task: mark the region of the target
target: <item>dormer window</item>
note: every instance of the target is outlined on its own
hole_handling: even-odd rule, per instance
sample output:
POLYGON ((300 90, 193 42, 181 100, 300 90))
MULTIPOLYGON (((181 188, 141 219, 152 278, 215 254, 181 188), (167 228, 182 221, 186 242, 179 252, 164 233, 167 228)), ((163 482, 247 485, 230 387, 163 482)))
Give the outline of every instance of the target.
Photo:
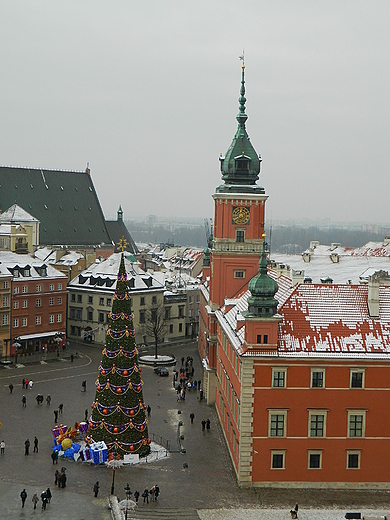
POLYGON ((239 170, 247 171, 249 167, 249 161, 245 159, 240 159, 236 161, 236 169, 239 170))
POLYGON ((23 276, 25 277, 29 277, 30 275, 30 270, 27 268, 23 270, 23 276))

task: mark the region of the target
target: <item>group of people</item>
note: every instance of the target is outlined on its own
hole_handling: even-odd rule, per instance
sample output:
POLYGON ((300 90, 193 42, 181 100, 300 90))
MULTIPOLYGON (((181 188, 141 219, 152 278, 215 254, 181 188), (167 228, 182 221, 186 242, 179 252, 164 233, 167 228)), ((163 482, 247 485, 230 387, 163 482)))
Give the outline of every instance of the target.
MULTIPOLYGON (((146 487, 141 496, 144 498, 143 502, 149 503, 149 495, 152 502, 157 501, 158 497, 160 493, 160 489, 158 485, 156 484, 150 488, 150 490, 146 487)), ((140 496, 138 489, 134 492, 134 497, 136 504, 138 504, 138 500, 140 496)))
MULTIPOLYGON (((30 440, 27 438, 24 444, 25 444, 25 455, 28 456, 31 443, 30 445, 30 440)), ((33 452, 36 453, 34 452, 38 453, 38 440, 36 436, 35 435, 33 443, 34 447, 33 452)))
POLYGON ((55 478, 54 485, 57 485, 59 489, 60 488, 65 488, 66 486, 66 482, 67 478, 66 473, 66 468, 64 467, 62 467, 60 471, 56 470, 55 473, 55 478))
MULTIPOLYGON (((42 491, 41 495, 40 495, 42 503, 42 509, 46 511, 46 507, 48 503, 49 505, 52 497, 52 494, 49 487, 45 490, 47 491, 42 491)), ((20 495, 22 502, 22 507, 23 509, 28 495, 27 494, 26 489, 23 489, 20 495)), ((33 497, 32 498, 33 507, 34 511, 37 507, 38 502, 39 504, 39 499, 37 493, 34 493, 33 497)))
POLYGON ((186 396, 186 391, 199 391, 202 395, 201 386, 201 380, 196 380, 193 378, 194 374, 193 362, 193 358, 188 355, 186 359, 182 356, 180 370, 175 370, 173 374, 173 386, 177 392, 177 401, 184 401, 186 396))
POLYGON ((206 419, 208 420, 202 420, 201 423, 202 427, 202 431, 205 431, 205 429, 208 431, 210 431, 210 419, 206 419))

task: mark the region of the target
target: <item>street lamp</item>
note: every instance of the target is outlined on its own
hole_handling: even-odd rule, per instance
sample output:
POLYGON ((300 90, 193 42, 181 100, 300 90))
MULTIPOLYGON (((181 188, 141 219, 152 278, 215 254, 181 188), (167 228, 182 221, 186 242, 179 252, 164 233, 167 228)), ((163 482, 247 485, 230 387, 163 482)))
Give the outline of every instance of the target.
POLYGON ((20 349, 21 345, 19 342, 15 341, 12 345, 14 348, 15 346, 15 367, 17 363, 17 352, 19 347, 20 349))
POLYGON ((129 484, 128 482, 125 488, 124 488, 126 495, 126 503, 125 516, 125 520, 127 520, 127 515, 129 507, 129 503, 132 492, 130 488, 129 484))
POLYGON ((114 452, 112 456, 113 458, 109 461, 107 462, 107 466, 113 469, 113 475, 111 489, 111 495, 114 495, 115 487, 115 470, 123 465, 122 461, 116 459, 116 453, 114 452))

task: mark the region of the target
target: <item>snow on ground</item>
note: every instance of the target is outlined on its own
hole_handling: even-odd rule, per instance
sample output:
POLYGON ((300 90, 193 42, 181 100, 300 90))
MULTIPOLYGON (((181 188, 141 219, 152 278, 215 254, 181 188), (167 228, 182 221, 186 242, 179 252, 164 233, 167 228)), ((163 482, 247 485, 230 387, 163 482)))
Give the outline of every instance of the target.
POLYGON ((158 355, 156 361, 155 355, 140 355, 139 358, 143 360, 142 361, 153 363, 154 362, 163 363, 167 362, 172 361, 172 356, 166 355, 158 355))
MULTIPOLYGON (((277 509, 229 509, 209 510, 205 509, 203 510, 198 510, 198 514, 201 520, 239 520, 243 519, 248 520, 289 520, 291 517, 289 511, 285 509, 281 510, 277 509)), ((376 510, 348 509, 349 510, 325 510, 303 509, 299 508, 298 516, 298 520, 343 520, 347 511, 361 512, 363 518, 371 517, 378 518, 384 518, 385 514, 389 518, 390 511, 376 510)))

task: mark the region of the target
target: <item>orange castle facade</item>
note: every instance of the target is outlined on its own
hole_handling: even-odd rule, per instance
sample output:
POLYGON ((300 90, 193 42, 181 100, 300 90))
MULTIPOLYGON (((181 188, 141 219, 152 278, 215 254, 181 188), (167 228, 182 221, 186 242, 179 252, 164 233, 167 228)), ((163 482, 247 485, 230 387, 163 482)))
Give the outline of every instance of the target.
POLYGON ((386 404, 390 397, 390 289, 374 274, 366 285, 300 283, 293 286, 291 278, 268 270, 264 231, 266 194, 257 183, 261 160, 254 150, 246 133, 244 73, 243 67, 237 132, 225 157, 220 158, 223 183, 214 194, 214 234, 205 255, 201 301, 199 348, 204 370, 204 393, 208 404, 215 406, 239 485, 281 487, 390 488, 390 424, 386 404))

